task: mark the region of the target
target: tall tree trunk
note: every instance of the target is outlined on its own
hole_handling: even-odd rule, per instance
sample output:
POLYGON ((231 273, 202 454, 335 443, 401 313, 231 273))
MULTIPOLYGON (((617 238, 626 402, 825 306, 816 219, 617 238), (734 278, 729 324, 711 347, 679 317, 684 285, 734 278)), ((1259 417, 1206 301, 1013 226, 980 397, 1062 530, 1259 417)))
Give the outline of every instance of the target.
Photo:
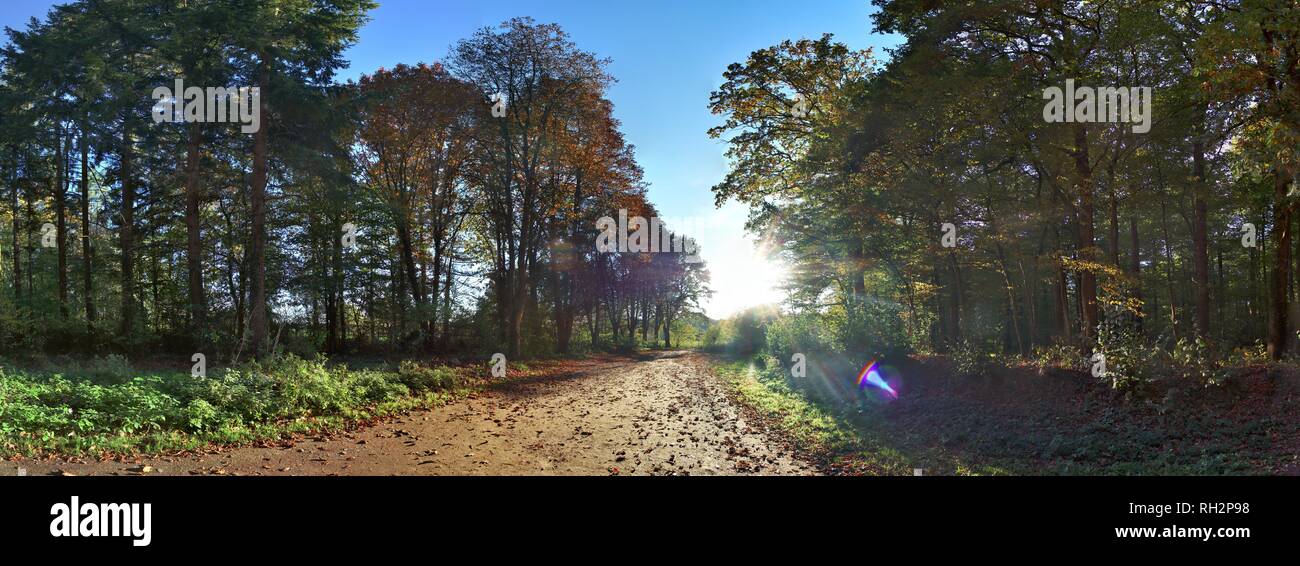
MULTIPOLYGON (((250 196, 251 219, 250 258, 252 265, 248 339, 254 355, 263 358, 267 352, 268 325, 265 246, 266 236, 266 192, 268 172, 268 120, 264 120, 254 135, 252 174, 250 196)), ((265 53, 260 53, 259 84, 265 89, 270 81, 270 64, 265 53)), ((261 117, 269 116, 266 106, 266 94, 263 90, 257 100, 261 117)))
POLYGON ((1007 312, 1011 323, 1009 329, 1013 335, 1017 353, 1023 355, 1028 353, 1025 348, 1020 328, 1019 315, 1017 311, 1015 290, 1007 266, 1005 249, 999 238, 996 244, 996 248, 999 265, 1007 295, 1007 312))
POLYGON ((188 297, 189 332, 195 348, 202 348, 207 329, 207 310, 203 282, 202 246, 200 236, 200 156, 202 137, 202 125, 196 122, 188 124, 188 133, 187 154, 185 166, 185 218, 187 245, 188 297))
POLYGON ((338 298, 342 267, 342 243, 339 235, 341 231, 341 223, 336 221, 329 224, 334 228, 340 228, 332 231, 333 237, 329 238, 330 244, 330 258, 326 288, 326 324, 327 328, 326 351, 332 354, 338 353, 342 348, 339 340, 340 318, 340 307, 338 298))
POLYGON ((1110 258, 1110 263, 1118 268, 1122 267, 1120 259, 1118 199, 1117 192, 1115 185, 1114 163, 1113 161, 1108 175, 1109 193, 1109 229, 1107 238, 1110 258))
POLYGON ((426 319, 428 315, 425 308, 425 300, 423 278, 418 271, 415 260, 413 243, 407 219, 403 218, 398 221, 397 232, 399 242, 400 254, 405 276, 410 285, 411 296, 414 302, 418 328, 422 333, 427 330, 426 319))
POLYGON ((562 295, 561 304, 557 305, 556 313, 557 351, 562 354, 566 354, 570 351, 574 317, 574 313, 571 302, 571 298, 566 296, 571 292, 568 288, 570 282, 567 279, 567 275, 563 274, 556 279, 560 279, 558 291, 562 295))
POLYGON ((20 178, 16 172, 17 164, 17 157, 16 150, 13 151, 15 172, 10 178, 11 192, 12 240, 11 253, 13 260, 14 294, 15 304, 22 304, 23 280, 23 273, 21 259, 19 234, 21 233, 19 188, 20 178))
POLYGON ((134 334, 135 322, 134 229, 135 184, 131 161, 133 156, 133 135, 128 124, 124 128, 120 162, 120 173, 122 188, 122 223, 120 231, 122 294, 122 310, 120 324, 121 338, 129 338, 134 334))
POLYGON ((58 151, 57 178, 54 192, 56 223, 57 277, 59 312, 61 317, 65 318, 69 315, 68 306, 67 247, 66 198, 67 186, 70 173, 71 137, 65 135, 61 127, 58 131, 58 151))
POLYGON ((671 327, 673 319, 671 315, 665 316, 664 333, 664 340, 665 348, 671 348, 671 327))
POLYGON ((36 218, 34 207, 35 195, 29 192, 25 200, 26 236, 26 249, 27 263, 26 274, 27 280, 26 291, 27 295, 26 299, 29 305, 33 304, 35 283, 34 278, 35 271, 34 258, 38 240, 36 218))
POLYGON ((450 344, 452 308, 451 300, 454 268, 454 256, 448 253, 444 284, 442 289, 443 297, 443 325, 442 338, 443 348, 446 349, 450 344))
MULTIPOLYGON (((1129 262, 1129 272, 1133 282, 1133 292, 1134 296, 1138 301, 1139 309, 1143 309, 1142 302, 1142 290, 1140 274, 1141 269, 1140 256, 1139 236, 1136 212, 1129 220, 1130 255, 1129 262)), ((1139 332, 1142 330, 1143 318, 1140 314, 1136 318, 1136 327, 1139 332)))
MULTIPOLYGON (((1257 297, 1259 289, 1260 257, 1258 247, 1249 248, 1250 265, 1249 276, 1249 292, 1247 295, 1247 313, 1253 319, 1258 319, 1258 307, 1261 302, 1257 297)), ((1258 225, 1262 226, 1262 222, 1258 225)))
MULTIPOLYGON (((1094 227, 1094 191, 1092 171, 1090 161, 1086 125, 1077 122, 1074 126, 1075 148, 1074 152, 1079 208, 1078 243, 1080 259, 1088 263, 1096 261, 1094 227)), ((1091 340, 1096 336, 1098 317, 1096 274, 1090 269, 1083 269, 1080 273, 1079 290, 1082 305, 1081 312, 1082 333, 1086 340, 1085 349, 1090 352, 1092 348, 1091 340)))
POLYGON ((516 282, 510 308, 509 333, 509 350, 512 359, 517 358, 522 354, 522 325, 525 314, 529 285, 529 279, 527 273, 523 271, 522 264, 516 271, 516 282))
POLYGON ((1288 341, 1288 304, 1287 287, 1291 266, 1291 227, 1292 207, 1287 196, 1288 179, 1281 167, 1274 169, 1274 190, 1275 216, 1272 237, 1275 256, 1275 260, 1271 276, 1269 329, 1267 351, 1271 359, 1280 360, 1285 353, 1288 341))
POLYGON ((1166 267, 1166 281, 1169 298, 1169 320, 1172 336, 1178 338, 1178 322, 1177 318, 1178 304, 1177 296, 1175 292, 1173 275, 1174 265, 1168 221, 1167 207, 1162 192, 1161 209, 1161 220, 1163 235, 1163 245, 1166 267))
POLYGON ((93 328, 96 318, 96 312, 94 300, 92 271, 93 259, 92 226, 90 218, 89 165, 89 140, 88 133, 84 124, 81 129, 80 152, 80 186, 82 263, 85 311, 87 325, 88 339, 93 340, 94 336, 93 328))
POLYGON ((654 321, 653 334, 656 339, 656 343, 658 343, 662 322, 661 318, 663 313, 663 306, 662 301, 656 301, 654 312, 654 321))
POLYGON ((1072 326, 1070 321, 1067 273, 1063 262, 1063 257, 1058 257, 1057 264, 1057 280, 1054 286, 1056 318, 1059 332, 1066 343, 1072 340, 1072 326))
POLYGON ((955 252, 949 252, 949 262, 953 277, 952 287, 950 293, 952 304, 952 319, 950 343, 955 344, 963 343, 965 337, 963 325, 965 303, 964 298, 964 280, 959 260, 955 252))
POLYGON ((1206 181, 1204 141, 1198 136, 1193 145, 1194 180, 1193 199, 1194 212, 1192 230, 1194 274, 1193 278, 1194 296, 1196 308, 1196 330, 1199 337, 1208 339, 1210 320, 1208 237, 1207 223, 1206 181))

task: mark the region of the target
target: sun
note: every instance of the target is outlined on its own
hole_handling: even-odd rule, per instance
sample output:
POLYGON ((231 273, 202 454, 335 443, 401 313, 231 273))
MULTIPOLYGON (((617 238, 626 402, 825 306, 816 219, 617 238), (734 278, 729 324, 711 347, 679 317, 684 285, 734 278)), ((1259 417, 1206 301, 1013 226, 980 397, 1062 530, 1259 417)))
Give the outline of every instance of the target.
POLYGON ((706 314, 715 319, 728 317, 750 307, 771 304, 779 304, 784 298, 782 287, 789 271, 781 260, 751 246, 746 250, 740 250, 709 260, 711 284, 714 294, 705 305, 706 314))

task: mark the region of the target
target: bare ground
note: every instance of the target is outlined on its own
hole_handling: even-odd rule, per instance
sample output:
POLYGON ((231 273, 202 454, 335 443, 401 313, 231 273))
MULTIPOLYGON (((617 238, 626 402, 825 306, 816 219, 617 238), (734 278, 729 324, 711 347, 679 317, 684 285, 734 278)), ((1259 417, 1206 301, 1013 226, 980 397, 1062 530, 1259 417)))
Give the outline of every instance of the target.
POLYGON ((636 357, 602 357, 576 362, 564 372, 502 381, 470 397, 432 410, 418 411, 372 426, 336 435, 304 438, 270 447, 240 447, 193 455, 135 458, 128 461, 0 461, 0 475, 13 475, 20 466, 30 475, 620 475, 721 475, 754 474, 804 475, 816 473, 816 465, 795 455, 780 438, 764 429, 757 419, 729 398, 725 386, 709 372, 700 354, 668 352, 636 357))

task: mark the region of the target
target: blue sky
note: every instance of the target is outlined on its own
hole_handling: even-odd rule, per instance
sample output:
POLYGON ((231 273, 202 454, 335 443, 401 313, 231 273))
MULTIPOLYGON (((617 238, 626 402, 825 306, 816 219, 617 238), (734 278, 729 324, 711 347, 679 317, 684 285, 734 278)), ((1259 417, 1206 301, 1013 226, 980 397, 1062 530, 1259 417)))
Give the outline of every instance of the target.
MULTIPOLYGON (((539 22, 560 24, 580 48, 611 59, 610 72, 618 81, 608 93, 629 143, 634 144, 650 188, 649 197, 666 218, 692 218, 709 227, 700 240, 717 295, 706 305, 706 313, 717 318, 754 303, 777 301, 780 270, 754 254, 743 228, 746 211, 735 203, 715 211, 710 187, 724 177, 726 166, 722 141, 710 139, 705 132, 720 121, 707 108, 709 94, 720 85, 726 65, 744 60, 750 52, 788 39, 813 38, 827 32, 854 48, 894 46, 898 38, 872 35, 869 15, 872 9, 868 0, 795 2, 771 0, 676 0, 629 2, 614 0, 382 0, 361 32, 359 43, 346 52, 352 66, 339 77, 344 80, 400 63, 431 62, 444 59, 451 44, 485 26, 494 26, 514 16, 530 16, 539 22)), ((34 0, 1 0, 0 26, 23 27, 31 16, 42 17, 55 2, 34 0)))

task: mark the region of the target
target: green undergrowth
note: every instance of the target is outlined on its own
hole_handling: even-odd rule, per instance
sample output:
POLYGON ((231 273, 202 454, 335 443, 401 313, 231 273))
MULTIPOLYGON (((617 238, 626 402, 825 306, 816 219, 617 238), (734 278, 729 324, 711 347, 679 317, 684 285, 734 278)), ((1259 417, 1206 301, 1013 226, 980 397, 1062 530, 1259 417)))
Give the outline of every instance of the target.
POLYGON ((239 444, 287 437, 296 434, 343 430, 351 423, 439 405, 473 390, 463 371, 443 366, 430 367, 407 361, 396 366, 352 370, 345 364, 331 365, 322 357, 308 361, 289 355, 265 363, 249 362, 233 368, 215 370, 205 378, 179 372, 135 370, 121 358, 111 357, 50 369, 32 370, 0 365, 0 457, 52 455, 103 456, 195 450, 210 444, 239 444))

